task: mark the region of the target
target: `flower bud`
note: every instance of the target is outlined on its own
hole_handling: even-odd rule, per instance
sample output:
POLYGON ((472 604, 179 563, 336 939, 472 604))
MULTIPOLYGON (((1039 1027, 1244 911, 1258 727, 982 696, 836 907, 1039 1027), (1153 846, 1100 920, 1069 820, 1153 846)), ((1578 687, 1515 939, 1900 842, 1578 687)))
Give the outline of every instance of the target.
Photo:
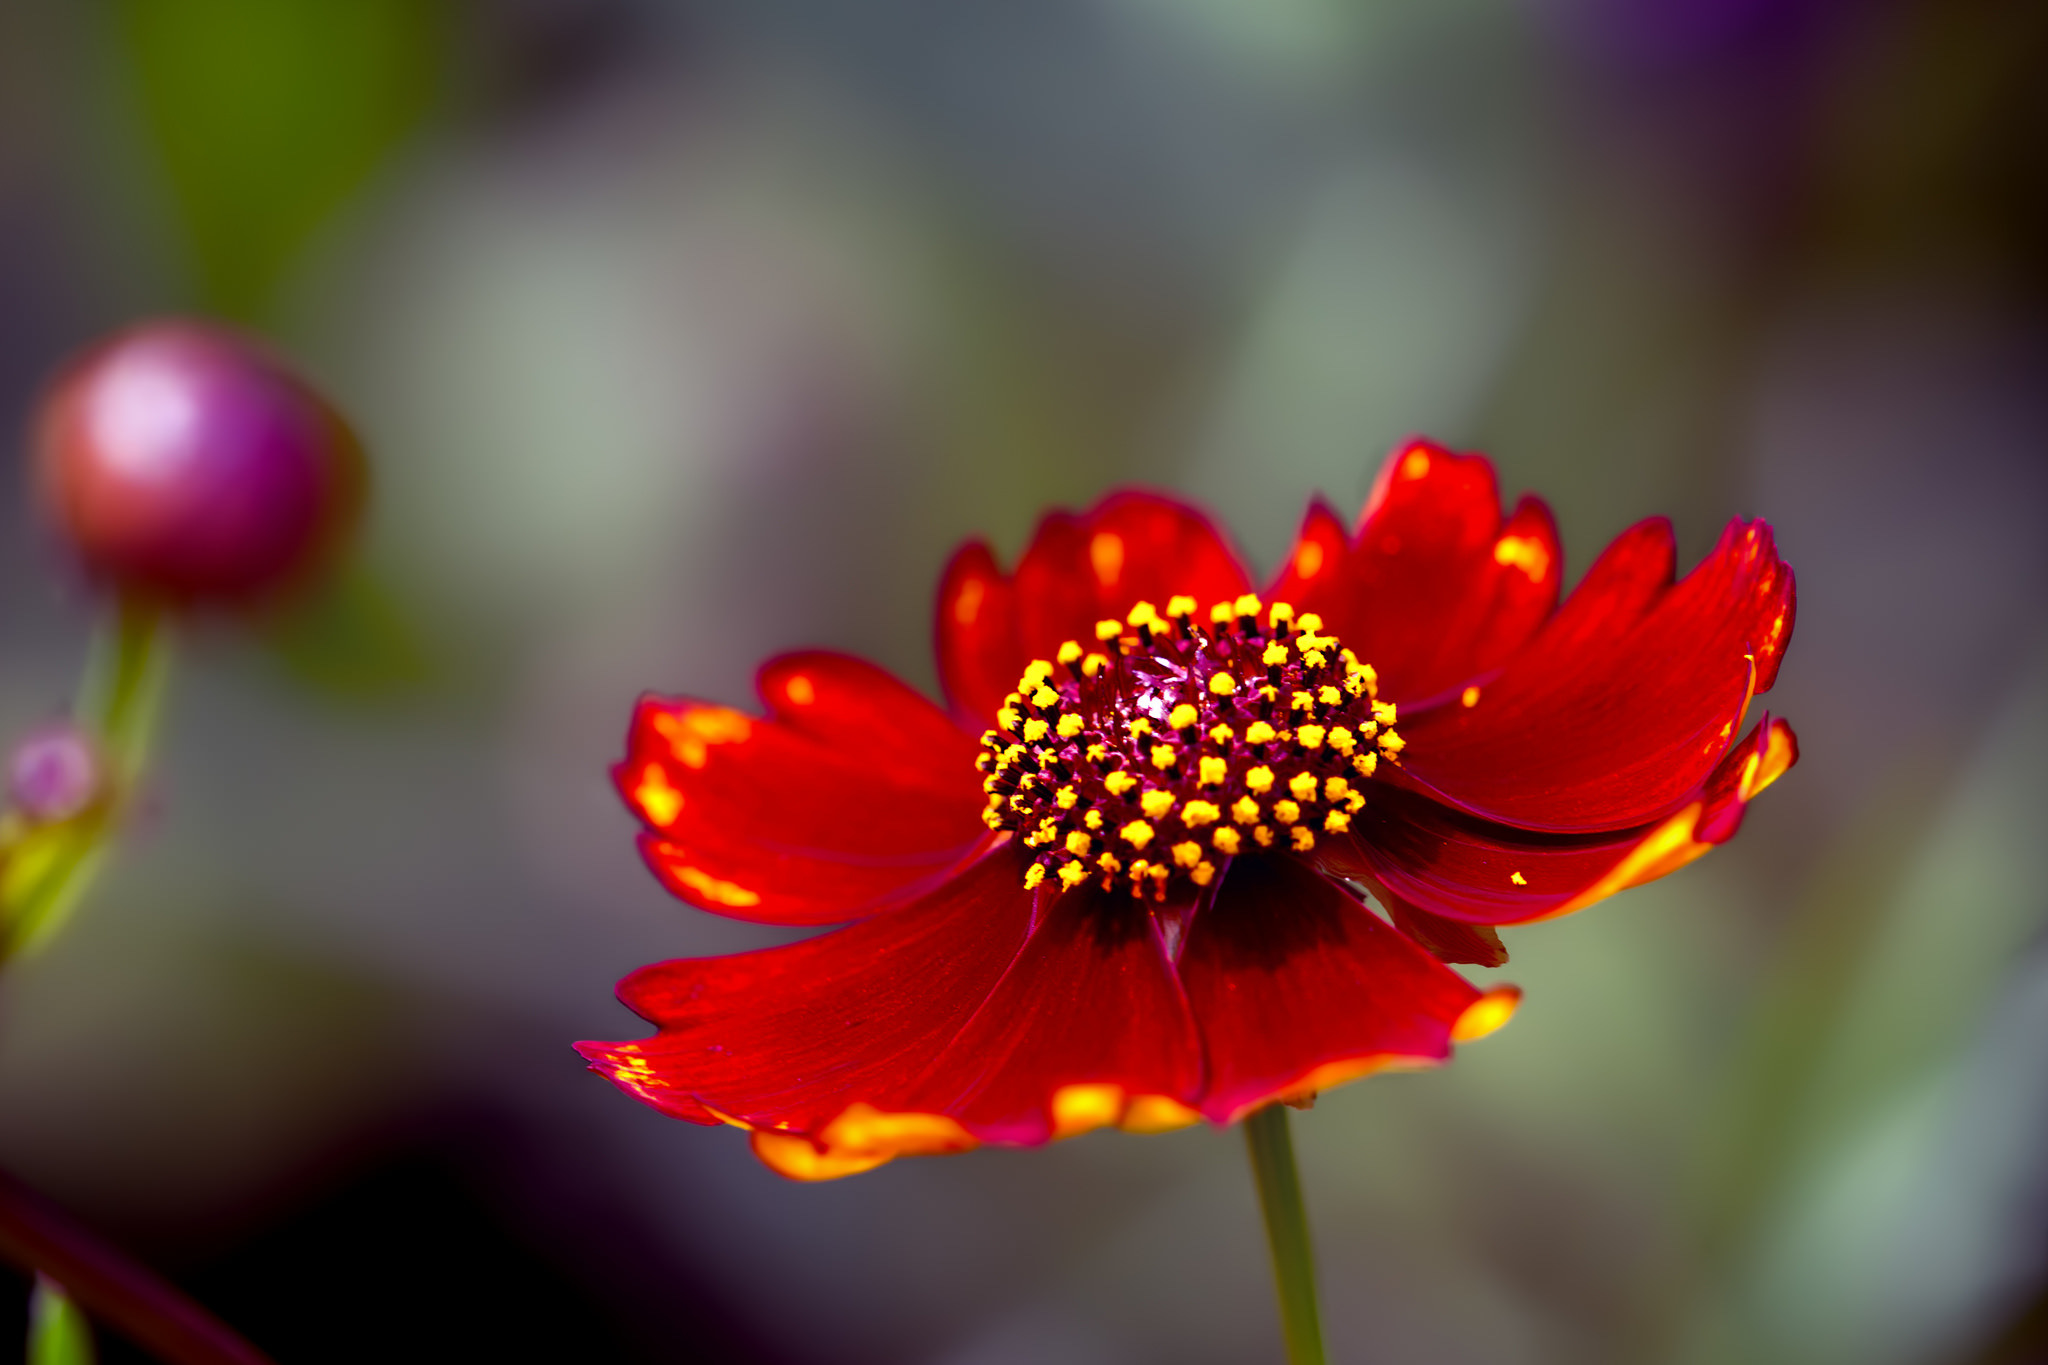
POLYGON ((170 319, 136 326, 99 344, 71 364, 46 394, 39 417, 35 461, 42 507, 93 575, 132 594, 173 603, 261 598, 307 575, 334 546, 360 503, 363 464, 355 439, 337 413, 258 344, 219 325, 170 319))
POLYGON ((93 743, 77 727, 66 722, 54 722, 31 733, 16 746, 8 764, 8 793, 16 810, 32 823, 48 823, 65 820, 87 808, 99 794, 103 766, 93 743))

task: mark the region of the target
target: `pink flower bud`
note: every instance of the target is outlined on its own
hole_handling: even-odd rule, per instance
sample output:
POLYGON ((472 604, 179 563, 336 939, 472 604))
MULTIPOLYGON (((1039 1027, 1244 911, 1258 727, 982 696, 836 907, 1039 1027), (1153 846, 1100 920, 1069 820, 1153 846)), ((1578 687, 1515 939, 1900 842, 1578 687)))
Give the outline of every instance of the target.
POLYGON ((72 363, 45 395, 37 434, 36 465, 42 505, 91 573, 133 594, 174 602, 262 597, 305 576, 333 548, 361 501, 362 461, 355 439, 337 413, 258 344, 221 326, 170 319, 136 326, 99 344, 72 363))
POLYGON ((30 733, 15 748, 8 766, 8 790, 14 807, 29 820, 36 823, 61 821, 79 813, 92 803, 101 788, 102 765, 94 745, 78 728, 66 722, 55 722, 30 733))

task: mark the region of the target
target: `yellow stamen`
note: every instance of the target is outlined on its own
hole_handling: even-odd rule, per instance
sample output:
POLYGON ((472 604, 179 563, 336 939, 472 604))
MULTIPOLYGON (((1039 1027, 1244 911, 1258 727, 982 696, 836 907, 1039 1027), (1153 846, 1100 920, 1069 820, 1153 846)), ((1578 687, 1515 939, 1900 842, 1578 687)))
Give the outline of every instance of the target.
POLYGON ((1246 786, 1252 793, 1263 794, 1270 790, 1275 779, 1272 769, 1264 764, 1249 770, 1245 775, 1246 786))
POLYGON ((1292 846, 1295 852, 1307 852, 1313 849, 1315 844, 1314 834, 1305 826, 1297 826, 1291 832, 1292 846))
POLYGON ((1197 828, 1217 821, 1221 816, 1221 809, 1213 803, 1201 800, 1190 800, 1182 807, 1181 814, 1184 824, 1191 828, 1197 828))
POLYGON ((1220 723, 1210 729, 1208 733, 1211 740, 1220 746, 1228 744, 1234 737, 1234 731, 1231 726, 1226 723, 1220 723))
POLYGON ((1229 672, 1219 671, 1212 675, 1209 681, 1209 689, 1212 694, 1226 696, 1233 694, 1236 689, 1236 681, 1229 672))
POLYGON ((1198 760, 1199 775, 1198 780, 1200 785, 1207 786, 1223 785, 1228 779, 1228 762, 1220 757, 1204 756, 1198 760))
POLYGON ((1323 827, 1327 832, 1338 833, 1347 831, 1350 826, 1350 817, 1346 812, 1333 810, 1327 814, 1323 827))
POLYGON ((1174 846, 1171 852, 1175 864, 1184 868, 1191 868, 1202 859, 1202 850, 1200 845, 1192 841, 1186 841, 1174 846))
POLYGON ((1104 787, 1116 796, 1122 796, 1138 784, 1135 776, 1124 770, 1119 770, 1104 776, 1104 787))
POLYGON ((1292 825, 1300 818, 1300 806, 1295 802, 1284 798, 1275 802, 1273 810, 1275 819, 1283 824, 1292 825))
POLYGON ((1268 743, 1276 739, 1276 732, 1270 724, 1264 721, 1255 721, 1247 729, 1245 737, 1247 742, 1254 745, 1268 743))
POLYGON ((1259 804, 1247 795, 1239 799, 1231 808, 1232 818, 1237 824, 1250 824, 1258 820, 1261 812, 1259 804))
POLYGON ((1171 745, 1161 744, 1153 746, 1150 752, 1150 758, 1154 767, 1163 770, 1174 767, 1177 761, 1177 752, 1171 745))
POLYGON ((1197 862, 1190 872, 1191 879, 1200 887, 1205 887, 1213 880, 1215 873, 1214 865, 1204 860, 1197 862))
POLYGON ((1035 890, 1046 879, 1046 870, 1041 864, 1033 863, 1027 869, 1024 875, 1023 884, 1027 890, 1035 890))
POLYGON ((1215 831, 1211 838, 1212 845, 1221 853, 1227 856, 1234 856, 1241 848, 1241 837, 1237 830, 1226 826, 1215 831))
POLYGON ((1056 734, 1062 739, 1071 739, 1080 733, 1084 727, 1083 719, 1076 713, 1070 712, 1061 716, 1055 729, 1056 734))
POLYGON ((1135 848, 1142 849, 1154 838, 1154 829, 1143 820, 1135 820, 1125 825, 1119 832, 1120 836, 1135 848))
POLYGON ((1324 742, 1327 733, 1323 726, 1312 724, 1299 726, 1295 733, 1296 740, 1305 748, 1311 750, 1320 748, 1324 742))
POLYGON ((1073 830, 1068 833, 1064 846, 1068 852, 1076 857, 1086 857, 1092 845, 1092 839, 1088 833, 1078 830, 1073 830))
POLYGON ((1088 871, 1082 863, 1070 862, 1060 867, 1059 878, 1065 888, 1071 889, 1077 886, 1088 877, 1088 871))
POLYGON ((1270 827, 1262 824, 1254 827, 1253 834, 1255 841, 1262 847, 1271 847, 1274 840, 1274 833, 1270 827))
POLYGON ((1161 819, 1173 809, 1175 802, 1173 794, 1165 790, 1154 788, 1143 793, 1140 799, 1140 806, 1145 815, 1152 819, 1161 819))
POLYGON ((1174 730, 1183 730, 1193 727, 1199 719, 1200 713, 1193 705, 1183 703, 1173 708, 1168 717, 1168 723, 1174 730))
POLYGON ((1056 661, 1062 665, 1071 665, 1082 657, 1084 652, 1083 648, 1078 641, 1070 640, 1063 643, 1056 653, 1056 661))

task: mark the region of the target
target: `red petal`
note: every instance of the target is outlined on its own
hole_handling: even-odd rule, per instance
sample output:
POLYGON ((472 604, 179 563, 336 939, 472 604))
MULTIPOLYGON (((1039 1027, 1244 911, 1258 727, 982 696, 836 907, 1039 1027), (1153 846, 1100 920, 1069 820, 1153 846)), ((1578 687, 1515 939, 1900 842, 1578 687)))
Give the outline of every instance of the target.
POLYGON ((1784 721, 1765 721, 1733 749, 1678 813, 1655 825, 1604 836, 1550 836, 1479 821, 1410 792, 1383 787, 1354 818, 1350 837, 1320 840, 1318 850, 1327 871, 1364 880, 1386 896, 1390 909, 1402 902, 1432 915, 1477 924, 1510 924, 1567 913, 1685 865, 1735 834, 1749 800, 1797 761, 1796 739, 1784 721))
POLYGON ((942 583, 935 625, 940 674, 956 713, 977 727, 985 725, 1033 658, 1050 658, 1064 640, 1092 643, 1097 620, 1124 617, 1137 601, 1150 601, 1162 612, 1173 595, 1194 596, 1203 608, 1248 592, 1249 582, 1237 557, 1204 513, 1155 494, 1128 491, 1111 495, 1085 514, 1055 513, 1043 519, 1011 579, 1002 578, 984 546, 971 544, 956 555, 942 583))
POLYGON ((1374 1070, 1438 1063, 1450 1053, 1452 1028, 1480 993, 1329 880, 1290 858, 1244 858, 1234 861, 1214 906, 1195 918, 1179 970, 1207 1052, 1208 1084, 1200 1111, 1215 1122, 1230 1122, 1269 1101, 1303 1096, 1374 1070))
POLYGON ((1413 780, 1442 799, 1479 816, 1527 829, 1563 832, 1614 831, 1664 819, 1689 799, 1727 751, 1752 690, 1772 679, 1793 625, 1794 589, 1792 571, 1778 558, 1770 528, 1761 522, 1732 522, 1713 553, 1680 583, 1669 582, 1673 555, 1669 525, 1660 519, 1639 524, 1610 546, 1551 622, 1509 661, 1501 675, 1458 701, 1403 715, 1400 729, 1408 744, 1394 781, 1413 780))
POLYGON ((1496 931, 1489 925, 1467 923, 1435 915, 1391 894, 1382 887, 1376 892, 1396 927, 1413 939, 1441 961, 1492 967, 1504 966, 1509 959, 1507 952, 1496 931))
POLYGON ((939 891, 902 910, 789 946, 730 956, 672 961, 642 968, 619 984, 620 1000, 660 1028, 656 1037, 637 1042, 577 1044, 591 1066, 646 1103, 678 1118, 802 1134, 819 1134, 857 1102, 884 1112, 908 1111, 912 1084, 990 996, 1025 939, 1035 897, 1021 886, 1022 859, 1005 849, 984 859, 939 891))
POLYGON ((786 655, 763 666, 757 681, 767 718, 685 699, 644 698, 634 714, 626 759, 613 770, 618 789, 650 828, 641 843, 649 864, 673 892, 701 908, 744 919, 795 924, 836 922, 869 914, 927 890, 985 842, 975 741, 920 695, 872 665, 841 654, 786 655))
POLYGON ((1322 615, 1326 628, 1378 672, 1383 697, 1404 704, 1421 703, 1498 667, 1542 625, 1556 605, 1562 564, 1552 517, 1542 502, 1526 497, 1504 524, 1493 467, 1483 456, 1459 456, 1431 443, 1417 442, 1391 457, 1380 473, 1355 538, 1347 542, 1329 509, 1314 505, 1271 595, 1322 615))
POLYGON ((1188 1008, 1140 902, 1090 886, 1058 896, 1001 984, 919 1084, 910 1107, 952 1115, 979 1140, 1031 1144, 1107 1123, 1128 1122, 1134 1107, 1186 1111, 1201 1089, 1201 1049, 1188 1008))
POLYGON ((953 557, 942 576, 938 595, 935 646, 942 689, 964 726, 984 727, 1016 685, 1028 656, 1020 663, 1014 586, 999 569, 987 544, 977 540, 964 545, 953 557))

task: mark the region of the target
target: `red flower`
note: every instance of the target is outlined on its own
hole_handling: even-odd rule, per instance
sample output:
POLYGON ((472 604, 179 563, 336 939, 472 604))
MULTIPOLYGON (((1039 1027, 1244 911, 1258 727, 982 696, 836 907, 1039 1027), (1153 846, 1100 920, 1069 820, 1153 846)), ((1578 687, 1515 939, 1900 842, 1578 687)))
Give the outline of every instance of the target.
POLYGON ((1442 963, 1506 961, 1493 927, 1562 914, 1681 866, 1734 834, 1749 800, 1797 758, 1790 727, 1768 718, 1736 740, 1751 695, 1770 687, 1793 626, 1794 582, 1763 522, 1733 522, 1705 563, 1677 582, 1669 523, 1653 518, 1622 534, 1559 607, 1561 559, 1549 511, 1527 498, 1503 521, 1490 463, 1418 443, 1387 463, 1353 535, 1318 503, 1264 603, 1216 529, 1196 510, 1148 493, 1116 493, 1083 515, 1049 515, 1011 575, 976 541, 955 554, 939 589, 936 648, 950 715, 869 663, 825 652, 782 656, 759 673, 762 717, 691 700, 643 698, 615 780, 644 823, 641 851, 668 888, 703 910, 775 924, 856 923, 786 948, 647 966, 620 983, 620 998, 660 1030, 641 1042, 580 1044, 592 1067, 665 1114, 749 1129, 756 1154, 786 1176, 829 1179, 909 1154, 1042 1142, 1110 1123, 1141 1132, 1237 1117, 1379 1069, 1435 1064, 1512 1013, 1514 988, 1482 993, 1442 963), (1392 927, 1362 904, 1360 885, 1387 907, 1392 927))

